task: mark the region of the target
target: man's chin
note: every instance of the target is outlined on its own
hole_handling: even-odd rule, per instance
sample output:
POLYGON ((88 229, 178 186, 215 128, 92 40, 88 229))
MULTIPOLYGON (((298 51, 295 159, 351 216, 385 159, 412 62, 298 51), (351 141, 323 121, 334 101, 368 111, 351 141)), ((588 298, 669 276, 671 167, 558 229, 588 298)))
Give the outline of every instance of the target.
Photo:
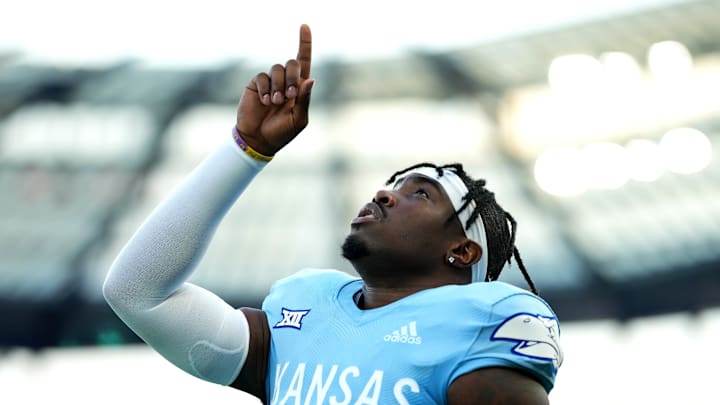
POLYGON ((352 262, 353 261, 361 259, 371 254, 367 245, 358 235, 354 234, 349 234, 342 245, 342 256, 346 259, 352 262))

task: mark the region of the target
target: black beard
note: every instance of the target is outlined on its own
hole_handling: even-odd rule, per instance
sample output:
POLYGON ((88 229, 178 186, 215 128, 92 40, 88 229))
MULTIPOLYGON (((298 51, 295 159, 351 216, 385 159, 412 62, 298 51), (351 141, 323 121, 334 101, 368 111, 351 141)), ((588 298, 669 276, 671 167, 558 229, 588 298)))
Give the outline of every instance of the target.
POLYGON ((370 254, 370 252, 366 243, 356 236, 351 234, 347 236, 347 237, 342 245, 342 256, 346 259, 352 262, 353 261, 364 258, 370 254))

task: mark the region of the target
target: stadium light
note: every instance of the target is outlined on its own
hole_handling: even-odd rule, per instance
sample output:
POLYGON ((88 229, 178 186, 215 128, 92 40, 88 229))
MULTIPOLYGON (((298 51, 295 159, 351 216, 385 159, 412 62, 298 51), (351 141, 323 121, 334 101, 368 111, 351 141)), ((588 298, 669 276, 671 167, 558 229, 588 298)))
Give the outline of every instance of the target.
POLYGON ((660 82, 667 84, 682 84, 690 77, 693 71, 693 59, 691 54, 687 48, 682 43, 675 41, 663 41, 654 44, 649 48, 647 57, 648 67, 653 77, 660 82))
POLYGON ((584 173, 589 187, 596 189, 615 189, 621 187, 628 181, 630 176, 629 163, 629 159, 627 151, 624 147, 618 144, 609 142, 600 142, 587 145, 580 150, 580 161, 582 168, 580 172, 584 173))
POLYGON ((658 179, 663 173, 665 169, 660 149, 657 143, 646 139, 633 139, 626 144, 626 148, 628 155, 630 177, 634 180, 644 182, 650 182, 658 179))
POLYGON ((613 89, 621 88, 634 87, 638 86, 642 79, 642 70, 636 59, 631 55, 627 53, 614 51, 604 53, 600 56, 599 60, 601 64, 606 83, 613 89))
POLYGON ((697 129, 689 128, 676 128, 665 133, 661 139, 659 145, 666 167, 673 172, 686 174, 699 172, 705 168, 710 162, 712 158, 712 144, 706 135, 697 129))
POLYGON ((548 81, 553 91, 566 96, 575 96, 584 97, 589 93, 597 91, 602 85, 603 72, 601 63, 595 58, 589 55, 583 54, 571 54, 557 57, 552 61, 548 70, 548 81))
POLYGON ((712 159, 712 144, 706 135, 697 129, 689 128, 677 128, 668 131, 658 143, 645 139, 632 139, 624 145, 611 142, 593 142, 581 147, 555 147, 549 148, 540 153, 534 164, 534 177, 539 187, 549 194, 560 197, 575 196, 592 189, 599 190, 607 190, 621 188, 630 180, 648 182, 657 180, 667 170, 683 174, 697 173, 707 167, 712 159))
POLYGON ((582 168, 581 159, 581 155, 578 149, 573 147, 559 147, 548 149, 541 153, 537 159, 534 166, 534 176, 539 187, 546 192, 555 196, 566 197, 578 195, 584 192, 588 189, 585 173, 578 169, 582 168))

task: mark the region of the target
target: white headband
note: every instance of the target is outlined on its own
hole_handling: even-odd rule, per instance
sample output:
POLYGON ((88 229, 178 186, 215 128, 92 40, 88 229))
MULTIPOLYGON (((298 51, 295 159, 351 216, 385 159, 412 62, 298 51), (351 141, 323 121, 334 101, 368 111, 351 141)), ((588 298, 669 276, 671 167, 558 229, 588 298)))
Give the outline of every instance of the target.
MULTIPOLYGON (((479 282, 485 280, 485 274, 487 269, 489 252, 487 246, 487 241, 484 224, 481 215, 478 215, 476 220, 472 224, 469 229, 466 229, 466 224, 476 205, 474 201, 470 199, 470 202, 464 210, 458 214, 463 230, 468 238, 478 243, 482 249, 482 254, 480 260, 472 266, 472 282, 479 282)), ((408 174, 417 173, 433 179, 440 183, 446 192, 456 212, 457 212, 464 202, 463 198, 467 195, 469 191, 467 187, 460 177, 451 170, 442 169, 443 175, 439 177, 438 172, 435 168, 427 167, 410 170, 408 174)))

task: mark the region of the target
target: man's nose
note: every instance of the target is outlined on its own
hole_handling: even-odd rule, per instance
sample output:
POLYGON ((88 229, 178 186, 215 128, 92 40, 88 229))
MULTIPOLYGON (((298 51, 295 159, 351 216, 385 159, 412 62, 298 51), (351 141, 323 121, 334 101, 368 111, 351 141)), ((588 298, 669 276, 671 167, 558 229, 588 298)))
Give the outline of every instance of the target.
POLYGON ((396 201, 393 191, 389 190, 382 189, 382 190, 377 191, 372 201, 380 205, 387 207, 391 207, 395 205, 396 201))

